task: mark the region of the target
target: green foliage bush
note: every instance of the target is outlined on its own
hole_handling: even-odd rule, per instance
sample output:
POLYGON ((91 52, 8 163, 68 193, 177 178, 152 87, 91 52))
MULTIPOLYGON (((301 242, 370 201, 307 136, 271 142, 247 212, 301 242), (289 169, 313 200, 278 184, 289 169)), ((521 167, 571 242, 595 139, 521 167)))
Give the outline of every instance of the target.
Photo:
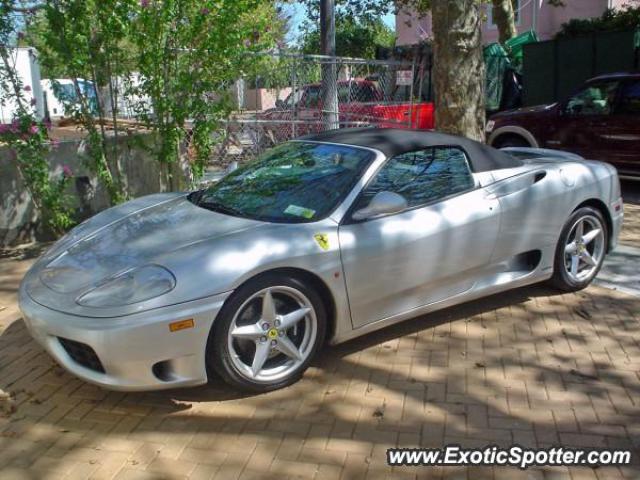
POLYGON ((599 32, 616 31, 640 28, 640 6, 625 5, 621 10, 607 9, 602 16, 588 19, 575 19, 563 24, 561 30, 557 33, 555 38, 571 38, 599 32))

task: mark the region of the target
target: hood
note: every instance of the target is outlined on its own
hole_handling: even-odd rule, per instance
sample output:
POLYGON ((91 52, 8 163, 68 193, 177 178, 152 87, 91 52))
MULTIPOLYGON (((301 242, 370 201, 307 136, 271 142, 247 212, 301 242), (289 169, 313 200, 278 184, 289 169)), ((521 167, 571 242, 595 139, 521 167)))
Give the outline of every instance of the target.
POLYGON ((512 118, 518 116, 525 116, 530 115, 541 114, 552 111, 557 104, 557 103, 550 104, 540 105, 504 111, 496 114, 490 118, 496 120, 506 118, 512 118))
POLYGON ((184 194, 174 196, 159 196, 154 204, 137 208, 127 204, 110 210, 129 212, 114 220, 114 212, 109 212, 100 219, 100 215, 80 226, 59 242, 43 257, 39 260, 30 273, 27 290, 34 300, 53 308, 63 308, 57 298, 73 299, 113 276, 136 267, 152 264, 163 265, 163 261, 178 251, 203 242, 217 239, 241 231, 267 225, 262 222, 225 215, 198 207, 190 202, 184 194))

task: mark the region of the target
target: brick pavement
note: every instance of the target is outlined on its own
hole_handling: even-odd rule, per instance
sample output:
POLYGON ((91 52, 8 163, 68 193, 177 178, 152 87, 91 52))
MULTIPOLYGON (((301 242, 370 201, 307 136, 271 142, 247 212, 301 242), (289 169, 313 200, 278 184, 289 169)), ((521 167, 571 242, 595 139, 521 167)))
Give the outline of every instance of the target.
MULTIPOLYGON (((31 260, 1 259, 0 264, 0 388, 14 396, 15 412, 0 414, 0 479, 81 478, 104 479, 314 478, 318 479, 401 478, 539 479, 544 478, 599 479, 640 478, 640 299, 595 286, 576 294, 560 295, 541 286, 520 289, 409 321, 337 347, 327 348, 302 381, 284 390, 256 396, 244 396, 221 385, 186 390, 139 394, 112 393, 89 385, 64 372, 30 339, 15 303, 15 289, 31 260), (437 447, 453 442, 469 447, 489 444, 534 446, 617 447, 634 449, 634 465, 623 468, 546 468, 524 471, 502 467, 458 468, 387 468, 385 450, 395 445, 437 447)), ((627 210, 627 225, 636 225, 622 236, 627 241, 635 241, 640 230, 627 210)))
POLYGON ((624 206, 625 214, 623 230, 619 238, 620 242, 634 246, 640 247, 640 205, 636 205, 627 203, 624 206))

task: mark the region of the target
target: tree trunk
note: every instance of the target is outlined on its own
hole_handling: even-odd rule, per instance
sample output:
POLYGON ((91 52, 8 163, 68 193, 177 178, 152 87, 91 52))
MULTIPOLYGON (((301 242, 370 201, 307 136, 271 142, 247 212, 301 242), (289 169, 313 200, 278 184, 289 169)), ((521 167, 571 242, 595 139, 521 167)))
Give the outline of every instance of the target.
POLYGON ((517 32, 515 24, 515 17, 512 0, 492 0, 493 6, 493 20, 498 29, 499 35, 499 41, 502 45, 508 40, 516 36, 517 32))
POLYGON ((434 66, 433 70, 435 91, 436 127, 439 131, 463 136, 480 141, 484 141, 485 104, 485 77, 481 38, 481 23, 480 0, 432 0, 432 16, 434 39, 434 66))

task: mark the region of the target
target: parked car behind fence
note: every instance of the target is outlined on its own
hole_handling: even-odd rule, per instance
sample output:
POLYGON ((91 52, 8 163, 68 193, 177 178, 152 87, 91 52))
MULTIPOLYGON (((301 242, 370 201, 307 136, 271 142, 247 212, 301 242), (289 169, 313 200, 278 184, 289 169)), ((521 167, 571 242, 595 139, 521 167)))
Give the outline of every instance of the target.
POLYGON ((299 136, 326 130, 326 115, 334 113, 337 117, 337 123, 341 128, 366 126, 429 130, 434 128, 434 107, 429 98, 422 98, 421 92, 430 90, 423 88, 428 81, 429 71, 422 68, 415 62, 387 60, 373 60, 336 57, 281 54, 259 54, 241 83, 243 87, 242 103, 246 109, 240 108, 237 114, 227 123, 223 141, 218 145, 216 155, 223 164, 235 161, 243 162, 252 159, 267 148, 299 136), (326 65, 335 66, 338 107, 337 112, 332 112, 322 103, 322 84, 327 74, 326 65), (261 108, 265 97, 276 99, 270 108, 261 108))

